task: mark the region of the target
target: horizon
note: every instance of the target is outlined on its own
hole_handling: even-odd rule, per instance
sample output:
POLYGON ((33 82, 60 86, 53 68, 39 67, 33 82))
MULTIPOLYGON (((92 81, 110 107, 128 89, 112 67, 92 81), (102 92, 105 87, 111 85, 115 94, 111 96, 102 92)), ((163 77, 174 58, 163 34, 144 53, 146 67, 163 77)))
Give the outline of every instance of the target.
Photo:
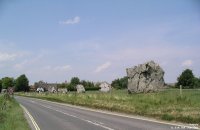
POLYGON ((186 0, 150 1, 146 0, 142 1, 134 1, 130 0, 124 1, 107 0, 97 1, 88 0, 86 1, 50 1, 28 1, 24 0, 16 1, 14 0, 10 1, 2 0, 0 3, 0 70, 1 68, 0 78, 6 77, 17 77, 23 73, 28 77, 30 84, 41 80, 52 83, 69 81, 73 77, 78 77, 82 80, 87 80, 95 82, 100 81, 106 81, 110 83, 115 79, 126 76, 126 69, 152 60, 159 64, 165 72, 164 78, 166 83, 174 83, 183 70, 188 68, 191 69, 196 77, 200 77, 200 55, 198 55, 200 48, 200 40, 199 36, 200 32, 200 2, 195 0, 188 1, 186 0))

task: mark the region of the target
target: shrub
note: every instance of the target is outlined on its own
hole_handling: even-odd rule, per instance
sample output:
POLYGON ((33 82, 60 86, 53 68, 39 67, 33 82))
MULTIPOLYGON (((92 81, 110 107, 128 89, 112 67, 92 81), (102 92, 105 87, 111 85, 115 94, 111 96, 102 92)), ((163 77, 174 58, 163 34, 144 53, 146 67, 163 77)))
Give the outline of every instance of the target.
POLYGON ((174 120, 174 116, 167 114, 163 114, 161 118, 161 119, 170 121, 173 120, 174 120))
POLYGON ((96 91, 100 89, 100 87, 85 87, 85 90, 88 91, 96 91))
POLYGON ((116 80, 112 81, 111 85, 113 88, 120 89, 126 89, 128 84, 128 78, 126 75, 125 77, 118 79, 114 79, 116 80))

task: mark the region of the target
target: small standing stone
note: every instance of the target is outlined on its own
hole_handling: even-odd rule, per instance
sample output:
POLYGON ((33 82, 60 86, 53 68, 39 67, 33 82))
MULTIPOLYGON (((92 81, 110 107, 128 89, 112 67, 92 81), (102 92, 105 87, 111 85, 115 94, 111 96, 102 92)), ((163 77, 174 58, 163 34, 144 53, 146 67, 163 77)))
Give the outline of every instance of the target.
POLYGON ((84 93, 85 91, 85 89, 83 85, 80 84, 76 86, 77 92, 78 93, 84 93))

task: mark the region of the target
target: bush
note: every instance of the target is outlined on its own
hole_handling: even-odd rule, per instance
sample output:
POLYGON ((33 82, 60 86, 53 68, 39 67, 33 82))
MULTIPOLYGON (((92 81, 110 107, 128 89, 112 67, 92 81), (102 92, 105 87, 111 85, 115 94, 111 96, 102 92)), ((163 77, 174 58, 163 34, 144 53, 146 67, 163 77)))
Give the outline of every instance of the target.
POLYGON ((161 119, 169 121, 174 120, 174 116, 167 114, 163 114, 161 118, 161 119))
POLYGON ((128 78, 126 75, 125 77, 118 79, 114 79, 116 80, 112 81, 111 85, 113 88, 120 89, 126 89, 128 85, 128 78))
POLYGON ((88 91, 96 91, 100 89, 100 87, 85 87, 85 90, 88 91))
POLYGON ((6 77, 2 78, 2 87, 3 89, 7 89, 9 87, 13 87, 14 85, 14 79, 9 77, 6 77))
POLYGON ((70 91, 76 91, 76 88, 74 87, 77 87, 72 84, 68 84, 67 86, 67 90, 70 91))

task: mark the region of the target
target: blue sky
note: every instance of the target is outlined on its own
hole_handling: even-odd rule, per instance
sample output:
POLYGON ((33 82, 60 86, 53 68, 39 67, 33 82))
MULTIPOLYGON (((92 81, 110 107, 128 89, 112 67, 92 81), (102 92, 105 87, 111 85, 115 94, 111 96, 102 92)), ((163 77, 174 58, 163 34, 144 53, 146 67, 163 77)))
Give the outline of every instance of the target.
POLYGON ((26 74, 31 83, 41 80, 49 82, 60 82, 69 81, 72 77, 77 76, 81 79, 96 81, 106 81, 111 82, 112 80, 126 75, 125 69, 148 61, 153 60, 158 63, 165 71, 165 82, 175 82, 180 73, 187 68, 191 68, 196 76, 200 77, 200 57, 199 53, 200 49, 200 2, 197 0, 151 0, 84 0, 53 0, 49 1, 45 0, 41 1, 37 0, 0 0, 0 78, 7 76, 16 77, 22 74, 26 74))

